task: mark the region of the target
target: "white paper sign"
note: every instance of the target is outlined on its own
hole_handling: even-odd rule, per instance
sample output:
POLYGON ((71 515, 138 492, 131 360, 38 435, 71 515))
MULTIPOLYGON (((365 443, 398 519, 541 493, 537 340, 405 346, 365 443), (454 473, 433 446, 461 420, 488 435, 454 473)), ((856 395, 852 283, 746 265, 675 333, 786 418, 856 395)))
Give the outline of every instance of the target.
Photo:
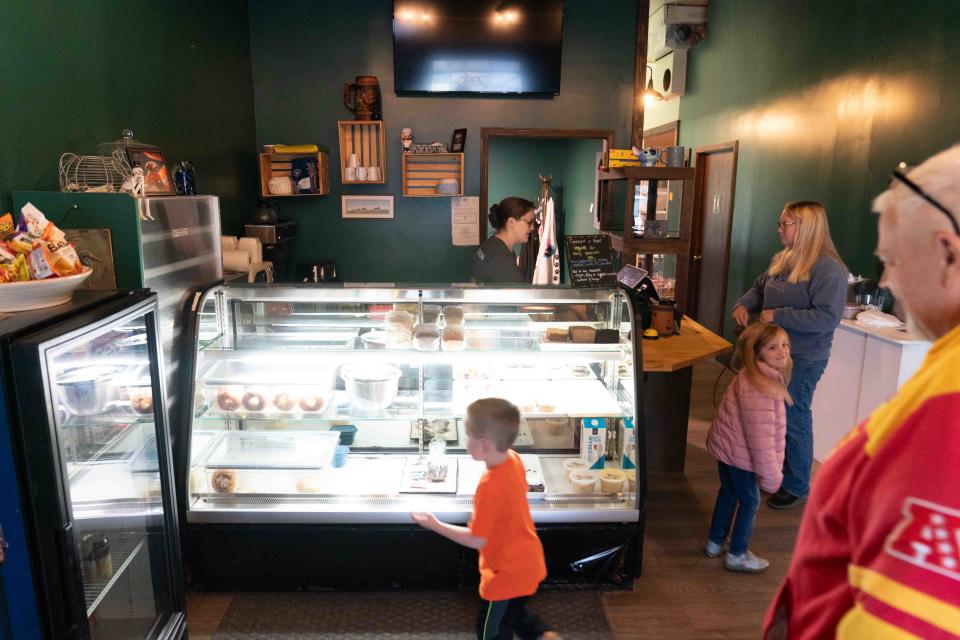
POLYGON ((475 196, 451 197, 451 218, 452 242, 454 246, 466 246, 479 245, 479 197, 475 196))

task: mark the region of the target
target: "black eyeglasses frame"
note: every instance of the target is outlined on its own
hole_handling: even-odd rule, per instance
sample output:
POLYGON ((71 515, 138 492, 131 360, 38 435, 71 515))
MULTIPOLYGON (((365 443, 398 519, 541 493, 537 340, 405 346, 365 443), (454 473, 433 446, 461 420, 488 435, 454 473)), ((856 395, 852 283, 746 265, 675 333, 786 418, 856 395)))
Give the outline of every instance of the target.
POLYGON ((934 207, 946 215, 949 220, 956 235, 960 236, 960 227, 953 213, 947 208, 927 193, 913 181, 909 179, 905 173, 899 169, 894 169, 891 174, 891 179, 899 180, 913 192, 925 200, 934 207))

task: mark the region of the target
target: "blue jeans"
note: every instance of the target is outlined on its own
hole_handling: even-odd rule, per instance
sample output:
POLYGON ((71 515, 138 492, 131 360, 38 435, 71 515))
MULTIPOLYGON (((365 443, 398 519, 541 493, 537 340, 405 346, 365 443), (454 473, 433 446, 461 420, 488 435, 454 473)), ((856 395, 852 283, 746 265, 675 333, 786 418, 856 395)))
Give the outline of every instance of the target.
POLYGON ((736 510, 736 518, 734 522, 729 551, 735 555, 740 555, 747 551, 754 526, 755 519, 760 501, 760 494, 756 473, 736 468, 718 460, 720 485, 710 527, 709 541, 722 545, 725 540, 736 510))
POLYGON ((796 497, 806 497, 809 492, 810 471, 813 459, 813 441, 811 404, 816 386, 826 367, 828 360, 812 361, 798 358, 793 361, 792 377, 788 389, 794 403, 786 406, 786 445, 781 489, 796 497))

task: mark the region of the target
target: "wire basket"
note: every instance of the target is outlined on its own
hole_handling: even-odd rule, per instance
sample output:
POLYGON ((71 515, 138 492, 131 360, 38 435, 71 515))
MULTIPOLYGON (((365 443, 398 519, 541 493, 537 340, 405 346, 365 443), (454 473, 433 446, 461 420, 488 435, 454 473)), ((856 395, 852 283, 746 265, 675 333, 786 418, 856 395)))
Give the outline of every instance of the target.
POLYGON ((67 152, 61 156, 59 162, 59 189, 64 192, 118 192, 131 189, 132 182, 125 183, 132 175, 131 168, 122 149, 114 151, 111 155, 95 156, 86 155, 82 156, 67 152))

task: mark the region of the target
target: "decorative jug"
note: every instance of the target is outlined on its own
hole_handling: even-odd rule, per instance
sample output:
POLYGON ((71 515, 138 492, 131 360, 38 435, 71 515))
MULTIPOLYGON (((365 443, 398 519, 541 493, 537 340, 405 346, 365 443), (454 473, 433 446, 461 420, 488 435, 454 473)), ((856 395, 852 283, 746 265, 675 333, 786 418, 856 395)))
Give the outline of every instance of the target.
POLYGON ((346 108, 354 113, 355 120, 382 120, 382 114, 381 97, 379 83, 375 76, 358 76, 354 83, 344 83, 344 104, 346 108))

